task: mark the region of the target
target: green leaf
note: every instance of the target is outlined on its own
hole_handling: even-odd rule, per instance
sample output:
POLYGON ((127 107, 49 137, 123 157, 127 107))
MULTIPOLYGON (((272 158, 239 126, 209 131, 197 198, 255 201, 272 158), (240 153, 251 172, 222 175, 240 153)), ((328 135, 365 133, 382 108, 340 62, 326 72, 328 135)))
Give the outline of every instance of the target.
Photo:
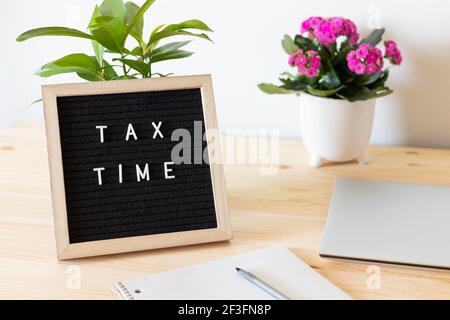
POLYGON ((287 54, 290 54, 295 53, 298 51, 299 47, 295 44, 293 39, 288 35, 285 35, 281 42, 283 48, 287 54))
POLYGON ((135 70, 139 72, 143 77, 147 77, 149 75, 150 69, 149 65, 141 61, 129 59, 121 58, 115 58, 117 59, 113 59, 113 61, 119 61, 130 67, 135 70))
POLYGON ((282 78, 278 79, 284 84, 280 87, 287 90, 296 91, 305 91, 308 86, 309 86, 309 79, 303 76, 293 76, 295 77, 287 76, 289 77, 284 79, 282 78))
POLYGON ((104 0, 100 6, 101 15, 104 16, 119 18, 124 22, 126 21, 127 9, 125 5, 122 0, 104 0))
POLYGON ((330 72, 321 77, 321 83, 324 87, 324 88, 328 90, 332 90, 338 88, 340 85, 341 87, 341 82, 338 76, 333 72, 330 72))
POLYGON ((62 36, 75 37, 89 39, 93 39, 93 36, 78 30, 64 27, 46 27, 40 28, 30 30, 23 33, 17 37, 16 41, 21 42, 32 38, 44 36, 62 36))
POLYGON ((93 49, 98 63, 100 67, 104 67, 103 66, 104 47, 96 41, 94 39, 92 42, 93 49))
POLYGON ((337 53, 333 59, 332 63, 333 63, 334 66, 343 60, 345 60, 348 54, 352 49, 352 45, 351 47, 347 38, 343 43, 342 42, 337 53))
POLYGON ((359 76, 355 77, 355 83, 359 85, 368 85, 372 84, 378 80, 382 74, 383 73, 373 73, 375 74, 359 76))
POLYGON ((142 47, 138 46, 136 47, 129 52, 129 54, 134 55, 132 56, 136 56, 143 57, 143 53, 141 48, 142 47))
POLYGON ((385 29, 384 28, 380 29, 376 29, 367 37, 360 42, 370 44, 374 46, 378 45, 381 42, 383 34, 385 33, 385 29))
POLYGON ((101 81, 104 80, 104 79, 90 73, 78 72, 75 73, 82 79, 91 82, 101 81))
MULTIPOLYGON (((85 80, 92 82, 105 80, 104 75, 104 73, 100 64, 101 63, 98 63, 98 58, 93 56, 89 56, 89 58, 93 63, 93 64, 97 66, 97 63, 98 65, 99 70, 97 70, 101 73, 101 77, 99 77, 97 76, 99 75, 88 72, 76 72, 79 77, 85 80)), ((105 62, 103 59, 102 64, 102 66, 105 62)))
POLYGON ((79 77, 85 80, 92 82, 101 81, 105 80, 104 73, 100 66, 101 65, 97 65, 98 63, 97 58, 93 56, 88 56, 88 57, 96 67, 98 67, 98 73, 96 73, 88 72, 90 71, 76 72, 76 73, 79 77), (97 74, 100 73, 100 77, 99 74, 97 74))
POLYGON ((154 36, 157 33, 165 27, 165 24, 160 24, 162 25, 159 25, 153 29, 150 35, 148 45, 147 43, 146 50, 152 51, 158 44, 159 40, 155 41, 151 43, 151 40, 154 36))
POLYGON ((192 42, 192 40, 187 40, 189 41, 173 42, 172 42, 157 48, 153 50, 152 55, 157 55, 169 52, 183 47, 192 42))
POLYGON ((379 98, 387 96, 392 94, 394 91, 387 87, 380 87, 382 88, 378 88, 371 90, 376 92, 373 98, 379 98))
POLYGON ((375 82, 368 84, 368 87, 371 89, 379 88, 380 87, 384 87, 385 85, 385 83, 389 77, 389 70, 384 70, 380 75, 380 76, 375 82))
POLYGON ((297 34, 294 41, 296 45, 300 48, 305 51, 310 50, 315 50, 316 48, 315 44, 314 43, 311 39, 303 37, 304 36, 298 35, 297 34))
POLYGON ((307 92, 315 96, 324 97, 330 97, 336 95, 339 91, 343 89, 343 87, 342 86, 338 88, 330 90, 321 90, 313 88, 309 86, 307 89, 307 92))
POLYGON ((96 41, 112 52, 117 53, 123 53, 124 49, 124 44, 127 36, 126 33, 126 28, 121 18, 100 16, 100 17, 95 18, 90 22, 89 28, 96 41))
POLYGON ((325 47, 320 47, 316 50, 314 47, 307 49, 303 49, 305 50, 313 50, 318 51, 319 55, 321 58, 322 64, 326 69, 327 71, 334 72, 334 67, 332 63, 333 57, 332 53, 325 47))
POLYGON ((276 85, 267 83, 262 83, 258 85, 258 88, 263 92, 267 94, 289 94, 296 93, 295 91, 286 89, 276 85))
POLYGON ((213 32, 205 23, 199 20, 195 19, 191 20, 187 20, 177 24, 172 24, 168 25, 163 29, 166 31, 178 31, 186 29, 195 29, 209 32, 213 32))
MULTIPOLYGON (((92 40, 92 44, 95 55, 100 66, 101 67, 103 67, 103 62, 104 48, 98 41, 94 40, 92 40)), ((90 23, 93 23, 95 19, 101 16, 101 12, 99 7, 97 5, 94 9, 94 10, 91 17, 90 23)))
POLYGON ((130 34, 134 39, 138 42, 141 53, 140 54, 142 57, 146 52, 146 44, 143 40, 142 37, 137 34, 133 31, 131 31, 130 34))
POLYGON ((98 18, 102 17, 102 13, 99 6, 97 5, 96 5, 92 13, 90 22, 89 23, 88 28, 92 28, 96 26, 96 19, 100 19, 98 18))
POLYGON ((292 74, 289 72, 284 72, 279 76, 286 76, 287 78, 291 80, 295 80, 297 77, 297 76, 292 74))
POLYGON ((163 74, 161 73, 155 73, 151 74, 152 78, 155 74, 156 75, 163 78, 166 77, 167 77, 174 74, 174 73, 163 74))
POLYGON ((148 45, 149 46, 161 40, 169 37, 178 36, 187 36, 198 37, 212 42, 212 41, 209 37, 209 36, 204 33, 202 33, 198 34, 186 31, 181 30, 179 31, 167 31, 164 29, 161 31, 157 32, 152 35, 148 45))
POLYGON ((140 8, 136 5, 131 2, 127 3, 128 12, 128 16, 127 21, 128 27, 126 33, 128 34, 132 32, 132 31, 139 35, 142 39, 142 33, 144 22, 143 16, 145 13, 156 0, 147 0, 140 8))
POLYGON ((30 103, 28 106, 29 107, 33 106, 35 104, 39 103, 43 101, 41 97, 40 99, 38 99, 30 103))
POLYGON ((156 33, 160 31, 161 29, 165 27, 165 24, 160 24, 162 25, 159 25, 152 30, 151 35, 151 36, 156 33))
POLYGON ((115 79, 113 80, 124 80, 137 79, 137 77, 133 75, 129 76, 121 75, 123 76, 119 76, 115 79))
POLYGON ((104 47, 115 53, 123 53, 124 49, 124 44, 127 36, 125 33, 126 29, 123 14, 125 14, 122 7, 123 3, 119 4, 114 1, 104 1, 101 7, 96 6, 94 10, 88 27, 96 40, 98 42, 104 47))
POLYGON ((117 74, 113 67, 105 60, 103 62, 103 72, 105 80, 111 80, 116 79, 118 75, 117 74))
POLYGON ((377 88, 372 90, 364 86, 348 86, 338 93, 337 95, 342 98, 352 102, 359 101, 365 101, 371 99, 383 97, 389 95, 394 92, 392 90, 386 87, 377 88))
POLYGON ((89 29, 95 29, 100 28, 104 25, 114 20, 114 17, 106 16, 98 15, 100 16, 93 17, 88 26, 89 29))
POLYGON ((151 64, 155 63, 168 60, 172 60, 185 58, 189 57, 193 55, 193 52, 182 50, 172 50, 174 51, 170 51, 156 55, 152 55, 151 58, 151 64))
POLYGON ((336 42, 332 44, 327 48, 326 48, 330 56, 331 57, 335 57, 338 51, 337 47, 337 43, 336 42))
MULTIPOLYGON (((127 55, 131 55, 131 53, 128 49, 124 48, 122 50, 122 54, 127 55)), ((105 48, 105 53, 115 54, 117 52, 114 52, 105 48)))
POLYGON ((127 15, 127 31, 128 33, 132 31, 140 37, 142 38, 144 24, 144 20, 142 16, 137 16, 138 11, 139 13, 140 8, 139 6, 132 2, 128 2, 126 3, 127 15))
POLYGON ((88 79, 90 81, 95 81, 104 80, 103 75, 102 77, 101 69, 95 57, 91 57, 84 54, 79 53, 68 55, 55 61, 49 63, 41 67, 36 73, 38 75, 42 77, 48 77, 59 74, 68 73, 72 73, 72 72, 83 75, 84 79, 88 79))

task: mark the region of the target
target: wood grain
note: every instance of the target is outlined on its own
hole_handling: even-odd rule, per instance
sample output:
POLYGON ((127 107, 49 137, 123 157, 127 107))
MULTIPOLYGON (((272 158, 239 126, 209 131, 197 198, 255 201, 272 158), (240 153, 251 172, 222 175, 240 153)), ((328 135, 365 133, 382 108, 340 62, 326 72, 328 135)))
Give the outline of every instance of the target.
MULTIPOLYGON (((277 244, 283 244, 290 248, 296 255, 356 299, 450 299, 450 271, 397 266, 379 265, 381 271, 381 289, 370 290, 367 286, 369 263, 331 260, 320 258, 318 252, 334 180, 338 177, 441 184, 450 184, 450 150, 374 147, 370 148, 371 164, 363 166, 352 163, 337 165, 327 165, 319 170, 307 167, 307 154, 300 141, 286 140, 280 143, 280 164, 278 174, 271 176, 261 175, 259 165, 227 165, 225 170, 233 229, 235 238, 231 243, 220 243, 83 259, 61 262, 57 261, 53 229, 49 175, 45 142, 45 132, 43 126, 24 125, 15 127, 0 135, 0 299, 114 299, 109 289, 114 281, 126 279, 175 268, 193 265, 223 257, 277 244), (73 272, 79 269, 81 273, 81 289, 70 289, 73 272)), ((449 244, 442 244, 442 251, 449 251, 449 244)))

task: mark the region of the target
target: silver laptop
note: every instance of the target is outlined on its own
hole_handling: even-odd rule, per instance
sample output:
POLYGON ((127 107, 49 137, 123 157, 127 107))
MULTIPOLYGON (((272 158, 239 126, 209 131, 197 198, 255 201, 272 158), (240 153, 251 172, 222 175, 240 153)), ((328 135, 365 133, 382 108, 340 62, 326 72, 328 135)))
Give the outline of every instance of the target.
POLYGON ((328 217, 320 251, 321 257, 327 257, 379 262, 426 267, 450 269, 450 186, 408 184, 373 181, 351 180, 337 180, 330 205, 328 217))

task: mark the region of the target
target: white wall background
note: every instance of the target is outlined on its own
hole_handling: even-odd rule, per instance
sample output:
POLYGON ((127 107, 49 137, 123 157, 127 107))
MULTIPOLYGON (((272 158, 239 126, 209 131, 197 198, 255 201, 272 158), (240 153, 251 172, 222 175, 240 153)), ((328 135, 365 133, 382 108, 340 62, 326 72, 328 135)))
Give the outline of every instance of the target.
MULTIPOLYGON (((160 64, 158 72, 174 72, 179 75, 206 73, 213 73, 221 129, 251 128, 279 129, 282 135, 288 137, 300 137, 300 116, 298 102, 295 96, 266 96, 256 88, 256 84, 263 81, 274 81, 281 72, 287 69, 286 56, 280 46, 280 40, 284 33, 296 34, 302 20, 312 15, 348 17, 357 23, 362 33, 366 34, 369 28, 378 24, 388 29, 387 37, 398 40, 405 59, 405 64, 391 73, 390 85, 397 92, 393 95, 378 102, 372 142, 383 144, 441 147, 450 147, 450 21, 449 17, 450 3, 439 0, 417 1, 367 0, 353 1, 347 0, 335 1, 331 0, 311 1, 288 0, 268 1, 158 0, 146 15, 146 31, 161 23, 171 23, 193 18, 202 19, 214 29, 215 45, 197 40, 190 48, 198 53, 190 59, 160 64)), ((17 122, 42 121, 42 105, 28 106, 30 102, 40 97, 40 84, 79 81, 75 76, 66 75, 45 79, 33 75, 34 71, 41 65, 69 53, 78 52, 91 52, 89 41, 83 39, 43 38, 15 44, 15 37, 25 30, 36 27, 56 25, 67 26, 85 30, 90 17, 93 6, 102 0, 18 0, 0 2, 0 36, 1 40, 0 61, 0 128, 17 122)), ((136 0, 140 5, 143 0, 136 0)))

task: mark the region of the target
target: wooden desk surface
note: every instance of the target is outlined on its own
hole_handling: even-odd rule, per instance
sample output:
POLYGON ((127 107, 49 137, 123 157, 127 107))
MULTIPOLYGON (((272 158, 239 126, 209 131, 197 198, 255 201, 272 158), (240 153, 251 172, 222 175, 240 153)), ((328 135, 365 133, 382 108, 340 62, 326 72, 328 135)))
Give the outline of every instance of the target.
MULTIPOLYGON (((112 282, 180 267, 192 265, 277 244, 285 244, 301 259, 356 299, 390 299, 395 298, 450 299, 450 271, 397 266, 381 265, 381 289, 369 289, 367 285, 369 263, 338 261, 320 258, 318 253, 331 193, 335 178, 340 177, 376 179, 423 183, 450 184, 450 150, 372 147, 369 152, 373 162, 363 167, 352 163, 314 169, 307 167, 307 154, 300 142, 287 140, 280 143, 281 163, 278 174, 273 176, 262 176, 257 166, 234 165, 226 166, 229 200, 235 239, 229 243, 203 245, 60 262, 56 261, 52 217, 51 200, 44 130, 42 126, 18 126, 0 134, 0 299, 113 299, 110 289, 112 282), (77 271, 80 271, 81 289, 72 288, 77 271)), ((443 252, 449 253, 450 244, 443 243, 443 252)))

